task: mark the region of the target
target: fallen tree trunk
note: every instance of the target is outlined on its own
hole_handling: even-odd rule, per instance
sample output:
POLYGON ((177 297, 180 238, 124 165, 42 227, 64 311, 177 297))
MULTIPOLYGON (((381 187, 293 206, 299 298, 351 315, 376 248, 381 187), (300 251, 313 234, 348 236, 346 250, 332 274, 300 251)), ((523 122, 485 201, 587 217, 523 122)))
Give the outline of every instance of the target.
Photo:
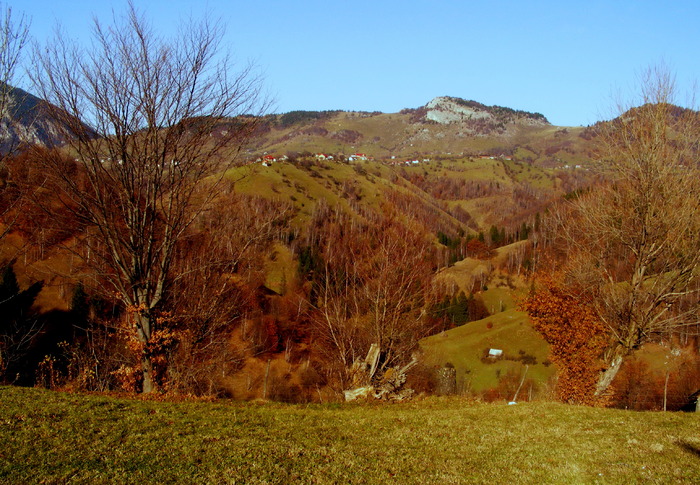
POLYGON ((408 371, 419 362, 415 356, 408 364, 400 368, 394 367, 388 368, 381 377, 376 376, 380 355, 380 350, 378 344, 372 344, 365 359, 354 362, 351 369, 353 388, 344 391, 345 400, 350 401, 372 397, 376 399, 397 400, 403 400, 412 396, 413 390, 404 388, 408 371))

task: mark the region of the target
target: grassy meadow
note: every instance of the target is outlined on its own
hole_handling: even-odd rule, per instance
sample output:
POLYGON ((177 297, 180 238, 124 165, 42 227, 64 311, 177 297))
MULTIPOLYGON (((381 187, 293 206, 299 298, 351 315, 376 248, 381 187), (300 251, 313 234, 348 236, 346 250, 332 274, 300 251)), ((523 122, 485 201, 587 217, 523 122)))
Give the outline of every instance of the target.
POLYGON ((549 348, 538 333, 532 328, 525 313, 512 308, 478 321, 468 323, 462 326, 422 339, 420 343, 427 363, 441 367, 449 362, 455 367, 457 373, 458 389, 470 392, 479 392, 498 386, 499 378, 510 371, 520 376, 525 372, 524 365, 518 361, 504 359, 485 364, 481 361, 484 351, 491 348, 503 350, 505 355, 517 358, 521 351, 537 359, 537 363, 528 367, 526 377, 533 380, 538 386, 544 388, 555 372, 554 366, 544 364, 548 359, 549 348))
POLYGON ((700 415, 677 413, 641 413, 539 402, 515 405, 475 403, 458 398, 432 398, 400 404, 341 404, 291 405, 255 402, 161 402, 92 395, 69 394, 29 388, 0 387, 0 483, 417 483, 698 483, 700 479, 700 415))

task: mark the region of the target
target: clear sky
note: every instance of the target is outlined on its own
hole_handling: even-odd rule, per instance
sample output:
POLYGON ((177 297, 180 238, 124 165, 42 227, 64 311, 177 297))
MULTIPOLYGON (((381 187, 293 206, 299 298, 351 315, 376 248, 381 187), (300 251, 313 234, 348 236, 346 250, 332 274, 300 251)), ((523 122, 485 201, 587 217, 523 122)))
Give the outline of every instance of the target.
MULTIPOLYGON (((392 112, 422 106, 436 96, 449 95, 544 114, 554 125, 589 125, 609 115, 613 94, 620 92, 623 97, 634 91, 640 71, 663 60, 675 74, 680 91, 687 92, 700 77, 700 0, 515 1, 377 0, 338 1, 334 0, 206 0, 199 2, 179 0, 134 0, 135 5, 164 33, 173 34, 179 17, 199 17, 206 11, 227 25, 225 43, 239 59, 255 62, 264 74, 267 90, 275 100, 273 112, 338 109, 392 112)), ((75 38, 88 41, 93 17, 109 22, 113 10, 120 13, 125 10, 126 0, 16 0, 10 3, 15 13, 23 13, 32 20, 31 35, 40 43, 46 42, 58 22, 75 38)))

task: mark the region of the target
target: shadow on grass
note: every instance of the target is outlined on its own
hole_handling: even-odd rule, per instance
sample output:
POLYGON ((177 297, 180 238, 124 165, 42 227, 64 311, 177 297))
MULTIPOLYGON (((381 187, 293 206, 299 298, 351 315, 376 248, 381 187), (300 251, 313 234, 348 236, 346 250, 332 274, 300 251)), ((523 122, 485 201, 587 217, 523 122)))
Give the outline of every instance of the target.
POLYGON ((696 445, 688 443, 689 442, 684 441, 680 441, 676 443, 680 448, 694 455, 699 458, 700 458, 700 447, 696 445))

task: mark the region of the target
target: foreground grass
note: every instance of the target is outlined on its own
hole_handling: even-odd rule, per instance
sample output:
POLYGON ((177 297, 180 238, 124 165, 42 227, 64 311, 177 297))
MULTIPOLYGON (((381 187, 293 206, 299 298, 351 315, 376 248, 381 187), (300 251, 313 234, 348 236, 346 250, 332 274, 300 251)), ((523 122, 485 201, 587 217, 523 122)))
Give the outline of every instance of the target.
POLYGON ((291 405, 226 402, 206 403, 167 403, 59 393, 35 389, 0 387, 0 480, 4 483, 485 483, 700 483, 700 414, 644 413, 576 407, 550 403, 520 404, 516 406, 473 404, 460 399, 431 399, 396 405, 291 405))

